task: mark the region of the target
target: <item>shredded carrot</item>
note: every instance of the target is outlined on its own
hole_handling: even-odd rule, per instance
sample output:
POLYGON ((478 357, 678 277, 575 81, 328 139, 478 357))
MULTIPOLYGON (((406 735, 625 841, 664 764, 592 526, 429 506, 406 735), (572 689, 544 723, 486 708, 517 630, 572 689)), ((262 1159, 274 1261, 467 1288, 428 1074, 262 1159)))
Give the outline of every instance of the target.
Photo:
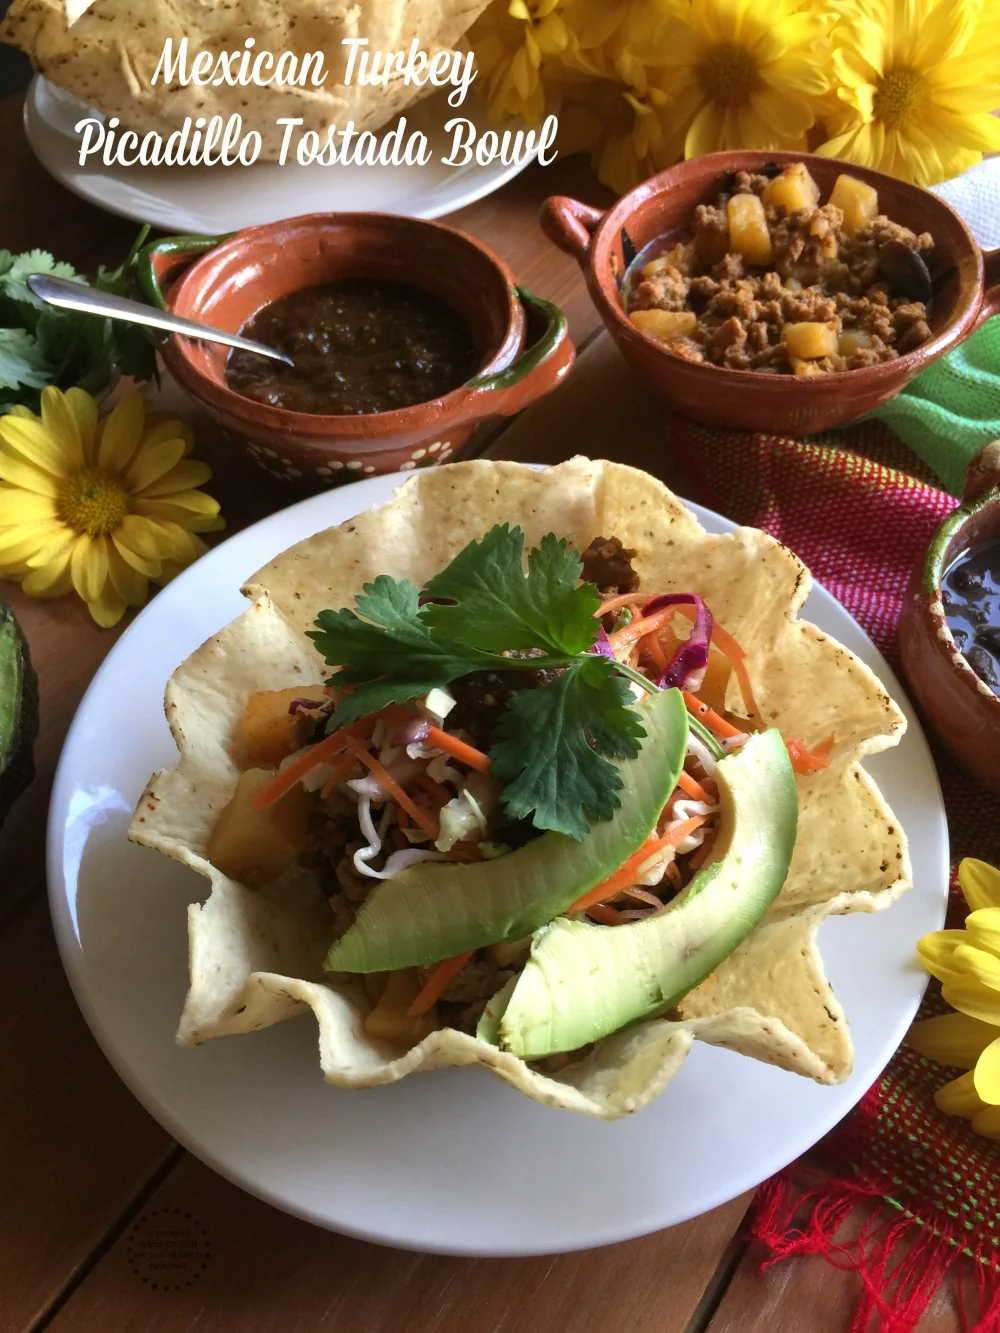
POLYGON ((602 903, 596 903, 587 909, 590 916, 601 924, 612 926, 627 924, 629 919, 624 916, 622 912, 610 905, 602 903))
POLYGON ((489 772, 490 760, 486 754, 437 727, 432 725, 428 729, 426 740, 475 770, 484 773, 489 772))
POLYGON ((714 803, 712 798, 695 778, 682 769, 678 779, 678 786, 688 795, 694 799, 710 804, 714 803))
POLYGON ((642 871, 642 867, 660 852, 670 847, 675 847, 705 822, 706 816, 697 816, 685 821, 663 836, 652 835, 613 875, 583 895, 565 911, 570 914, 585 910, 592 904, 613 897, 624 888, 630 886, 642 871))
POLYGON ((639 643, 640 652, 644 650, 648 652, 660 672, 664 672, 668 666, 668 660, 658 635, 654 633, 644 637, 639 643))
POLYGON ((379 761, 362 743, 352 737, 347 737, 347 747, 372 772, 386 792, 390 795, 397 805, 407 812, 417 825, 434 838, 438 837, 439 829, 435 822, 413 801, 379 761))
POLYGON ((672 620, 676 607, 672 605, 651 615, 634 620, 608 636, 613 650, 617 656, 618 651, 631 645, 648 635, 656 633, 672 620))
POLYGON ((677 887, 682 887, 682 877, 680 869, 674 859, 667 863, 666 870, 667 878, 677 887))
POLYGON ((333 765, 331 774, 324 786, 321 793, 321 799, 326 800, 340 782, 344 780, 350 771, 357 763, 356 757, 348 751, 333 765))
POLYGON ((369 716, 322 739, 278 772, 270 782, 254 795, 251 803, 259 810, 268 809, 318 764, 329 761, 344 749, 349 739, 370 733, 375 719, 369 716))
POLYGON ((442 961, 436 964, 423 987, 407 1010, 407 1016, 411 1017, 421 1015, 431 1009, 452 981, 464 967, 471 957, 474 951, 468 951, 442 961))
POLYGON ((633 609, 640 608, 646 605, 660 594, 640 594, 632 593, 618 595, 603 602, 595 614, 596 617, 602 617, 607 614, 618 611, 626 607, 633 609))
POLYGON ((794 771, 803 776, 829 767, 829 756, 834 740, 833 735, 823 740, 811 751, 798 738, 789 738, 785 743, 794 771))
POLYGON ((452 793, 442 784, 433 779, 424 769, 415 775, 414 780, 442 806, 448 803, 452 798, 452 793))
POLYGON ((739 729, 723 718, 689 691, 683 691, 684 700, 690 712, 706 725, 717 737, 725 739, 743 734, 739 729))

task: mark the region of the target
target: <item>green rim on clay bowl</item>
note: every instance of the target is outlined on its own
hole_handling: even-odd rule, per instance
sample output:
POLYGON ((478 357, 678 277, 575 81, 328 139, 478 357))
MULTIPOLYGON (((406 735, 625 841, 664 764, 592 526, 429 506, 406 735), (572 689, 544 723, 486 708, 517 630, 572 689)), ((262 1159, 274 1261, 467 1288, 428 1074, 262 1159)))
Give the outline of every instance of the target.
POLYGON ((457 389, 431 401, 389 411, 340 416, 292 411, 242 396, 226 385, 226 349, 173 336, 162 347, 163 362, 175 379, 264 470, 285 483, 314 490, 372 475, 430 466, 453 459, 477 426, 492 417, 511 415, 554 389, 567 375, 576 357, 563 311, 520 286, 504 261, 475 238, 440 224, 384 213, 311 214, 221 237, 173 237, 147 247, 140 258, 139 279, 146 299, 180 315, 236 332, 263 307, 300 290, 345 278, 382 279, 415 287, 437 296, 459 314, 472 336, 479 359, 475 375, 457 389))
POLYGON ((0 600, 0 825, 2 825, 14 801, 23 793, 34 777, 33 750, 38 728, 38 684, 25 637, 10 607, 0 600))
POLYGON ((972 459, 967 474, 963 503, 943 522, 933 538, 921 567, 913 572, 904 600, 899 629, 902 668, 914 697, 953 758, 991 788, 1000 793, 1000 697, 975 671, 957 645, 946 618, 942 595, 942 579, 958 555, 983 542, 1000 538, 1000 439, 986 446, 972 459))

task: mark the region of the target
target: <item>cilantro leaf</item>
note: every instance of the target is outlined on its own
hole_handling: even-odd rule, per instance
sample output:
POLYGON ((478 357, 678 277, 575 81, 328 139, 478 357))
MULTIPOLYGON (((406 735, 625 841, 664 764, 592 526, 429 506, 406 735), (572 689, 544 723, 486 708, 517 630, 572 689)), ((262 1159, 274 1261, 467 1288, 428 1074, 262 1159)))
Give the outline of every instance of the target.
POLYGON ((0 328, 0 390, 42 389, 49 381, 48 367, 44 356, 31 334, 20 328, 0 328))
POLYGON ((406 702, 483 666, 506 665, 506 659, 474 651, 436 636, 421 615, 419 590, 414 584, 380 574, 356 599, 356 610, 322 610, 317 619, 317 631, 308 632, 327 663, 342 668, 333 679, 339 684, 358 684, 358 688, 342 700, 330 722, 337 729, 391 702, 406 702))
POLYGON ((581 841, 589 831, 586 813, 595 819, 610 819, 620 804, 621 776, 608 757, 635 758, 645 732, 639 716, 629 705, 633 700, 626 680, 615 674, 614 664, 600 656, 578 657, 560 677, 540 688, 521 691, 512 698, 498 726, 499 739, 490 752, 491 770, 505 785, 501 800, 510 817, 519 819, 533 813, 534 827, 557 830, 581 841))
POLYGON ((597 627, 593 615, 600 601, 592 584, 579 584, 583 563, 566 541, 548 533, 529 555, 527 573, 523 567, 524 532, 506 524, 493 527, 480 541, 470 542, 443 571, 430 580, 424 592, 428 598, 445 599, 450 605, 427 604, 424 617, 430 626, 456 642, 497 652, 514 649, 539 648, 550 653, 575 654, 586 650, 593 642, 597 627))

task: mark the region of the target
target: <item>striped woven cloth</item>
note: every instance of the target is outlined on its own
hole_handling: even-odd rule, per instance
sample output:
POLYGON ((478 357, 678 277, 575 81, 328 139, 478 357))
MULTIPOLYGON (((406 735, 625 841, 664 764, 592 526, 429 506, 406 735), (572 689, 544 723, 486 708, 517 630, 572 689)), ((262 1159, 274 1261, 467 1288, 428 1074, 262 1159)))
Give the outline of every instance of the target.
MULTIPOLYGON (((760 1188, 751 1229, 766 1265, 799 1254, 821 1254, 859 1273, 858 1306, 850 1333, 911 1333, 947 1271, 956 1266, 964 1327, 980 1333, 1000 1331, 1000 1144, 975 1136, 966 1122, 945 1116, 934 1106, 933 1091, 958 1073, 927 1061, 903 1045, 862 1101, 813 1153, 760 1188)), ((898 658, 896 628, 906 584, 938 525, 958 502, 936 486, 926 465, 880 423, 861 424, 834 436, 805 441, 724 431, 673 419, 670 439, 697 486, 696 498, 739 523, 761 527, 788 545, 865 629, 894 667, 898 658)), ((957 769, 942 752, 934 752, 945 796, 954 862, 968 855, 1000 865, 1000 801, 957 769)), ((943 1010, 936 984, 923 1002, 922 1018, 943 1010)), ((965 910, 953 887, 951 910, 955 925, 965 910)))

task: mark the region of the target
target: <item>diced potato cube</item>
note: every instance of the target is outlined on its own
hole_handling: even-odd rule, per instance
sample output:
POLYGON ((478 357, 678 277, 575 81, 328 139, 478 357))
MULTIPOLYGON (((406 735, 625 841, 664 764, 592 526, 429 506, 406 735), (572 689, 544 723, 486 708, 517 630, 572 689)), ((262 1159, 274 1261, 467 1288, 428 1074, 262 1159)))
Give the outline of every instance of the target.
POLYGON ((837 178, 829 199, 829 203, 839 208, 843 214, 843 230, 848 236, 852 236, 869 224, 878 215, 878 194, 876 189, 860 179, 847 174, 841 174, 837 178))
POLYGON ((817 184, 803 163, 792 163, 785 167, 781 174, 770 181, 764 190, 763 199, 765 205, 784 208, 789 213, 797 210, 814 208, 818 202, 820 192, 817 184))
POLYGON ((530 951, 531 936, 514 941, 497 942, 489 946, 487 951, 492 961, 502 968, 512 968, 526 962, 530 951))
POLYGON ((698 320, 694 312, 687 311, 671 312, 658 309, 636 310, 630 316, 636 328, 645 335, 666 342, 675 338, 691 336, 696 331, 698 320))
POLYGON ((370 1036, 407 1048, 411 1047, 428 1035, 439 1025, 435 1007, 423 1014, 410 1017, 406 1011, 419 994, 421 987, 416 969, 411 969, 389 972, 385 988, 378 1002, 364 1020, 364 1030, 370 1036))
POLYGON ((641 276, 644 278, 650 278, 662 272, 670 266, 670 262, 666 255, 662 255, 648 262, 641 270, 641 276))
POLYGON ((850 329, 842 332, 838 339, 838 349, 841 356, 848 358, 858 351, 872 346, 872 336, 861 329, 850 329))
POLYGON ((302 725, 305 714, 289 714, 289 706, 296 699, 323 701, 324 695, 323 686, 295 686, 287 689, 254 692, 249 697, 241 722, 247 760, 256 765, 276 765, 301 745, 302 725))
POLYGON ((251 768, 241 774, 232 797, 220 814, 209 838, 206 854, 210 862, 226 876, 252 888, 267 884, 279 876, 304 848, 312 797, 298 784, 265 811, 252 805, 252 799, 274 776, 273 769, 251 768))
POLYGON ((772 247, 763 204, 760 198, 751 194, 737 194, 730 198, 727 205, 731 249, 741 255, 749 263, 756 265, 766 265, 772 261, 772 247))
POLYGON ((838 332, 831 324, 815 322, 802 322, 783 325, 782 338, 790 358, 799 358, 805 360, 817 359, 838 353, 838 332))
POLYGON ((822 375, 826 373, 815 361, 805 360, 790 355, 789 359, 793 372, 797 376, 813 376, 822 375))

